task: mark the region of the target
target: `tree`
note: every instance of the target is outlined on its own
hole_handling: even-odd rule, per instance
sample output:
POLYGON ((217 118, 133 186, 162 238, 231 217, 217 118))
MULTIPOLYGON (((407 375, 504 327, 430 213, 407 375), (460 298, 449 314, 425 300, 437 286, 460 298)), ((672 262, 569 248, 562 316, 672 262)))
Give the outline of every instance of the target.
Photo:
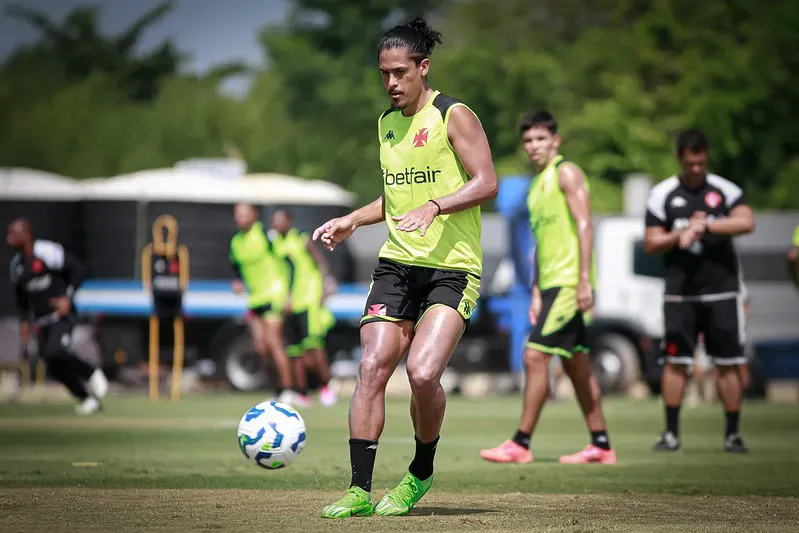
MULTIPOLYGON (((31 48, 23 49, 12 55, 4 67, 7 72, 49 71, 50 77, 60 77, 66 82, 79 81, 98 74, 116 78, 122 93, 137 101, 149 101, 156 97, 161 79, 177 76, 187 55, 179 53, 171 41, 162 43, 150 52, 140 56, 135 53, 144 32, 170 12, 173 7, 173 0, 166 0, 144 14, 127 29, 115 36, 105 37, 99 30, 99 6, 80 6, 71 11, 60 26, 54 23, 47 15, 19 4, 10 4, 6 11, 9 16, 25 21, 40 32, 42 38, 31 48)), ((220 81, 227 76, 244 72, 245 67, 237 62, 220 66, 208 74, 208 78, 220 81)))

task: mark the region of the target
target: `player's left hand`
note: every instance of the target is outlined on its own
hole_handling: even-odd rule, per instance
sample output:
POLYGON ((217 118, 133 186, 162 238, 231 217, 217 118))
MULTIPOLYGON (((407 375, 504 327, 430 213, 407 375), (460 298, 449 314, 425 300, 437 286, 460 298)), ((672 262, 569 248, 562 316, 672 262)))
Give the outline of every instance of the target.
POLYGON ((593 290, 590 283, 586 281, 580 281, 577 286, 576 294, 578 309, 582 312, 590 310, 593 305, 593 290))
POLYGON ((72 308, 72 304, 71 300, 66 296, 62 296, 64 297, 59 297, 50 299, 49 302, 50 306, 62 317, 68 316, 72 308))
POLYGON ((432 202, 428 202, 423 205, 398 216, 393 216, 392 219, 397 222, 396 227, 399 231, 412 232, 418 230, 423 237, 427 229, 439 213, 439 208, 432 202))

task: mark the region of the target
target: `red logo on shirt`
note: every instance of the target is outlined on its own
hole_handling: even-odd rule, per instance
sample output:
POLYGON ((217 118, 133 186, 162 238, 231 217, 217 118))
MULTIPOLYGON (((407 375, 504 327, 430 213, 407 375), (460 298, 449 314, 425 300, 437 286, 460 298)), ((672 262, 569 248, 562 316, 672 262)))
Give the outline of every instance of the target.
POLYGON ((38 259, 35 259, 32 263, 32 269, 33 273, 39 273, 43 271, 44 265, 42 261, 38 259))
POLYGON ((386 316, 387 313, 385 304, 374 304, 369 307, 368 311, 368 315, 379 316, 386 316))
POLYGON ((722 203, 722 198, 719 192, 711 191, 705 194, 705 202, 709 207, 714 208, 718 207, 722 203))
POLYGON ((428 141, 428 128, 421 128, 415 135, 413 141, 413 145, 416 147, 422 147, 426 145, 428 141))
POLYGON ((177 274, 179 271, 179 265, 178 261, 170 261, 168 268, 169 273, 172 274, 177 274))
POLYGON ((668 356, 676 356, 678 352, 678 350, 677 346, 675 342, 668 342, 666 345, 665 351, 668 356))

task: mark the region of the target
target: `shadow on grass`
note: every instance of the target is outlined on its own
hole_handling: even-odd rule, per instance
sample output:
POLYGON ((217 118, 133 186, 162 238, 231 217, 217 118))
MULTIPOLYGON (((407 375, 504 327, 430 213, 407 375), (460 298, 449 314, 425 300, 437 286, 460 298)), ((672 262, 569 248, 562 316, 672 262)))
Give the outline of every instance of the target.
POLYGON ((411 511, 410 515, 427 516, 459 516, 474 515, 492 513, 497 513, 502 512, 495 509, 465 508, 431 506, 433 507, 416 507, 411 511))

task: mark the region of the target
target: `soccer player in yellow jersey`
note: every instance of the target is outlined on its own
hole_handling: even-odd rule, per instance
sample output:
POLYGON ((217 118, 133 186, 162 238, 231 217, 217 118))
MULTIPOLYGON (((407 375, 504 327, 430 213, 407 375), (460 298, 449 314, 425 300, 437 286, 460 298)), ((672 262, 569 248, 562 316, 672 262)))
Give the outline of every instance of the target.
POLYGON ((549 112, 543 110, 526 115, 519 124, 524 148, 538 173, 528 193, 528 206, 531 225, 536 241, 536 275, 529 313, 530 322, 535 328, 528 341, 525 353, 526 380, 521 420, 514 437, 494 448, 481 451, 481 457, 488 461, 506 463, 526 463, 534 460, 530 450, 530 440, 548 394, 548 371, 550 359, 554 356, 560 357, 564 370, 572 382, 591 435, 591 444, 578 453, 561 457, 560 463, 589 463, 616 464, 616 453, 611 448, 600 403, 600 392, 598 383, 591 373, 586 340, 586 329, 594 299, 595 271, 593 252, 593 228, 591 218, 588 182, 580 168, 559 155, 560 137, 556 120, 549 112))
POLYGON ((433 482, 433 461, 445 410, 445 395, 439 380, 477 303, 482 264, 480 205, 496 197, 497 179, 487 138, 476 115, 466 105, 431 88, 427 81, 431 51, 441 36, 419 18, 393 28, 384 34, 378 46, 379 69, 392 106, 377 120, 384 194, 372 203, 344 217, 331 219, 313 233, 331 251, 359 227, 386 221, 389 238, 380 251, 360 329, 362 353, 357 385, 350 404, 350 453, 352 469, 351 485, 344 497, 323 509, 324 518, 407 514, 428 490, 433 482), (406 366, 412 392, 410 411, 415 433, 416 454, 403 480, 373 506, 371 495, 372 476, 378 441, 385 422, 385 390, 388 380, 407 351, 406 366))

